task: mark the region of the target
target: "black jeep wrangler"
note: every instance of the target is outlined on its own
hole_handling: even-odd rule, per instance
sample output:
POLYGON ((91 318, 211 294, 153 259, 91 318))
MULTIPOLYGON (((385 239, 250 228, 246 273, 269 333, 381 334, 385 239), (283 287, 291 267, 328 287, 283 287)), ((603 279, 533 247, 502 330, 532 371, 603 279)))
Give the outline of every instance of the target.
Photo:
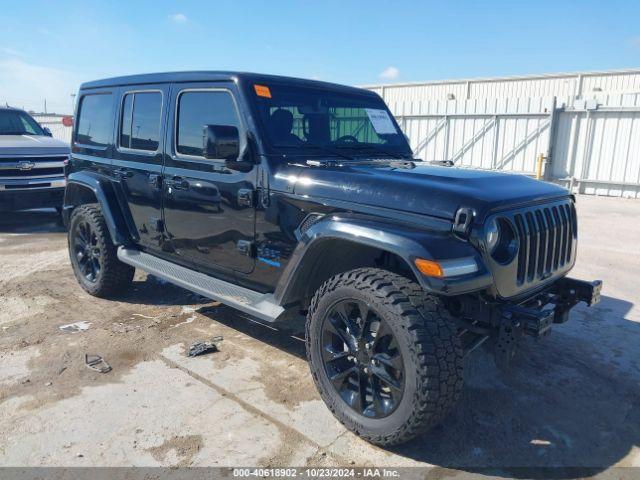
POLYGON ((64 205, 72 267, 81 286, 92 295, 107 297, 126 291, 137 268, 269 322, 285 321, 306 312, 306 343, 311 373, 326 404, 344 425, 369 441, 381 445, 401 444, 443 419, 461 395, 463 356, 489 339, 499 365, 509 364, 523 335, 542 337, 554 324, 567 321, 570 309, 581 300, 590 305, 599 300, 601 283, 566 278, 576 258, 577 222, 573 197, 563 188, 521 176, 435 166, 414 158, 405 137, 379 95, 365 90, 313 81, 243 73, 187 72, 131 76, 85 83, 80 87, 64 205))

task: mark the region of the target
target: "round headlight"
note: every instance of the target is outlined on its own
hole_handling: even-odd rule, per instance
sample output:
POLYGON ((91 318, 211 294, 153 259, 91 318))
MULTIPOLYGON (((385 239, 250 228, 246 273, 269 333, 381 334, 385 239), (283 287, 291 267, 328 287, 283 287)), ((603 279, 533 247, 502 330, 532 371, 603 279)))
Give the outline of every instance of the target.
POLYGON ((486 228, 486 244, 489 252, 491 253, 494 249, 498 243, 500 237, 500 233, 498 225, 495 219, 492 219, 486 228))
POLYGON ((513 261, 517 253, 518 247, 516 233, 508 220, 501 218, 496 221, 498 233, 497 237, 498 239, 490 253, 495 260, 500 263, 506 265, 513 261))

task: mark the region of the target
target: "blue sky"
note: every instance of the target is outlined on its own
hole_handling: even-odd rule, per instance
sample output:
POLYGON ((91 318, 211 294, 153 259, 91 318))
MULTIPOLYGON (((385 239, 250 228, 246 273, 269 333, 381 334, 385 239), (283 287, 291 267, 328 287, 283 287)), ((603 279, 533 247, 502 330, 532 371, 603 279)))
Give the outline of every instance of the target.
POLYGON ((216 0, 200 1, 175 0, 143 1, 28 1, 0 0, 2 15, 0 34, 0 101, 41 111, 46 97, 50 111, 67 112, 71 109, 71 95, 82 81, 130 73, 198 69, 232 69, 299 76, 355 85, 446 79, 640 67, 640 1, 604 1, 452 1, 303 0, 239 1, 216 0))

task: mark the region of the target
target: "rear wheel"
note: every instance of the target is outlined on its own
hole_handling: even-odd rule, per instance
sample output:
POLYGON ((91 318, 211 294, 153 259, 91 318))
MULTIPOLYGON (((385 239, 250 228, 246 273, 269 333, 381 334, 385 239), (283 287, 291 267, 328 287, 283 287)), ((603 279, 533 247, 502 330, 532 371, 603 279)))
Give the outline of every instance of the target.
POLYGON ((68 242, 70 258, 74 273, 82 288, 92 295, 100 297, 108 297, 122 292, 130 285, 135 272, 134 268, 119 261, 117 257, 116 248, 113 244, 100 208, 97 204, 87 204, 74 209, 70 222, 68 236, 68 242))
POLYGON ((447 312, 436 298, 426 294, 415 282, 384 270, 366 268, 340 274, 326 281, 313 298, 307 319, 307 355, 315 383, 323 399, 337 418, 348 428, 372 443, 385 446, 403 443, 440 422, 452 408, 459 396, 462 385, 462 350, 447 312))

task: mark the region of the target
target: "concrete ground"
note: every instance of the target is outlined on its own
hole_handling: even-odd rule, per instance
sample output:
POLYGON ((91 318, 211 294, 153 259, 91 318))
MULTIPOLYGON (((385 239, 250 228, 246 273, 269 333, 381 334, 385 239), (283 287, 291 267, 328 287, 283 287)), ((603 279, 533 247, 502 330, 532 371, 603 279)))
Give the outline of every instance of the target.
POLYGON ((285 329, 263 325, 235 311, 138 273, 131 291, 119 301, 98 300, 84 293, 75 281, 67 258, 65 234, 52 213, 0 213, 0 466, 370 466, 431 465, 445 469, 442 476, 456 476, 451 470, 474 471, 491 466, 500 476, 514 474, 513 467, 562 466, 590 467, 594 474, 619 466, 640 466, 640 291, 637 278, 640 267, 640 201, 582 196, 578 200, 580 223, 579 255, 574 277, 604 280, 603 301, 592 309, 577 307, 569 323, 555 327, 550 337, 540 341, 527 339, 510 374, 501 373, 482 349, 467 358, 467 384, 461 401, 445 423, 411 444, 390 450, 373 447, 345 430, 325 408, 314 388, 304 357, 303 324, 294 324, 285 329), (185 346, 222 334, 221 352, 195 358, 185 356, 185 346), (113 370, 103 375, 84 367, 84 354, 102 354, 113 370), (63 331, 58 327, 82 321, 77 331, 63 331))

